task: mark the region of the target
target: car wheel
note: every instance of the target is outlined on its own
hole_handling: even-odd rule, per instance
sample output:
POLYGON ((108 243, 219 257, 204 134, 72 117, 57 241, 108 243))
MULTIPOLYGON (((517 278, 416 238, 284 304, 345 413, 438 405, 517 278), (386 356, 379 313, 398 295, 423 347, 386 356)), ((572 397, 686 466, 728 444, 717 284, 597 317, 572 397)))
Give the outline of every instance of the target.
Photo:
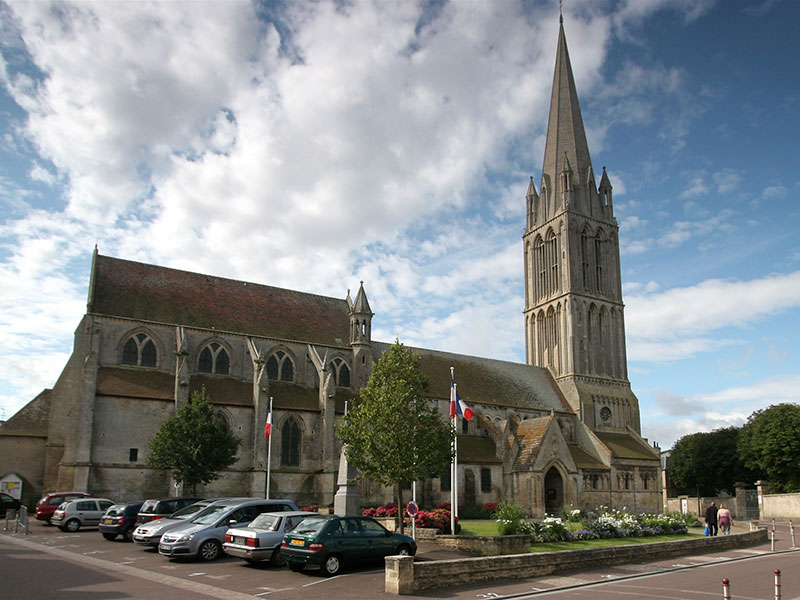
POLYGON ((212 539, 202 542, 198 551, 198 557, 200 560, 208 562, 216 560, 221 556, 222 552, 221 546, 217 540, 212 539))
POLYGON ((103 538, 107 540, 114 540, 117 536, 117 534, 111 533, 102 533, 103 538))
POLYGON ((302 571, 304 567, 304 563, 298 562, 289 561, 288 565, 290 570, 294 572, 298 572, 302 571))
POLYGON ((46 521, 47 525, 51 525, 52 527, 52 522, 51 518, 47 518, 46 521))
POLYGON ((64 531, 73 532, 77 532, 81 525, 79 519, 69 519, 65 524, 63 528, 64 531))
POLYGON ((326 576, 333 576, 339 573, 341 569, 342 565, 340 556, 335 554, 331 554, 326 557, 322 564, 322 570, 326 576))
POLYGON ((123 531, 122 536, 124 541, 127 542, 132 542, 133 540, 133 531, 134 531, 133 527, 132 527, 123 531))
POLYGON ((406 544, 404 544, 399 546, 396 554, 402 556, 412 556, 410 547, 406 544))
POLYGON ((272 566, 279 567, 286 565, 287 561, 286 556, 280 553, 280 548, 276 548, 271 555, 270 562, 272 566))

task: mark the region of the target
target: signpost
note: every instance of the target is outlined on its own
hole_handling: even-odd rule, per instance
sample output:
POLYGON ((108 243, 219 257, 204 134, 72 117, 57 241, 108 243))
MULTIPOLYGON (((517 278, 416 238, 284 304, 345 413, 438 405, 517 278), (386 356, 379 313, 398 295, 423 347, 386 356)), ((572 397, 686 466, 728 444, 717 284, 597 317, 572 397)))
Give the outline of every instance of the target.
POLYGON ((406 508, 406 512, 412 520, 412 537, 416 540, 415 529, 416 517, 419 511, 418 505, 416 503, 414 499, 407 504, 406 508))

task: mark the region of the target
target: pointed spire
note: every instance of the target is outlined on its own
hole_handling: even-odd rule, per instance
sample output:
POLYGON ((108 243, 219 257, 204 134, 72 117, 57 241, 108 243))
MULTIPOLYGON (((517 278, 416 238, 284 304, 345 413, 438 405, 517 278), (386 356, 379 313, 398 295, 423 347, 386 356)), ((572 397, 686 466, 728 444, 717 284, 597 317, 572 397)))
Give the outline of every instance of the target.
POLYGON ((526 197, 531 198, 538 198, 538 194, 536 188, 533 178, 531 175, 530 180, 530 181, 526 195, 526 197))
POLYGON ((363 281, 361 281, 359 290, 356 297, 352 310, 353 313, 366 314, 372 315, 373 314, 370 308, 365 291, 364 292, 363 281))
POLYGON ((543 182, 549 181, 551 188, 548 195, 553 198, 559 198, 561 194, 559 176, 568 166, 573 169, 576 178, 572 181, 582 181, 591 165, 591 161, 583 123, 563 26, 563 17, 560 24, 551 100, 543 167, 543 182))

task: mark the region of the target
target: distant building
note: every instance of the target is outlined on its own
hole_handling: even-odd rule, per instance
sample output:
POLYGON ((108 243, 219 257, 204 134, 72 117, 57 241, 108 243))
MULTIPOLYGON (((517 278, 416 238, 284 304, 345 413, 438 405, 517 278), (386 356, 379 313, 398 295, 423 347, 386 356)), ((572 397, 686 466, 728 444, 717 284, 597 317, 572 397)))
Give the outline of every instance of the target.
MULTIPOLYGON (((265 487, 267 447, 263 434, 269 398, 274 398, 270 495, 295 499, 300 504, 332 504, 341 447, 333 429, 346 404, 367 383, 373 363, 390 345, 371 339, 373 313, 362 283, 354 298, 338 299, 111 258, 94 252, 86 312, 76 331, 73 352, 57 382, 13 416, 0 428, 0 476, 12 470, 27 478, 33 495, 52 490, 87 490, 107 498, 132 499, 174 493, 169 473, 145 467, 148 442, 163 421, 202 386, 243 444, 236 463, 201 492, 208 495, 262 495, 265 487)), ((560 29, 540 193, 530 179, 524 242, 526 364, 520 364, 415 348, 430 383, 429 398, 445 418, 449 409, 450 366, 455 368, 459 392, 478 417, 459 424, 459 497, 461 506, 479 506, 487 502, 514 501, 537 515, 600 505, 654 512, 662 509, 659 451, 641 437, 639 405, 628 383, 617 222, 613 214, 612 187, 604 168, 597 185, 588 149, 562 24, 560 29)), ((451 477, 447 473, 417 486, 423 507, 449 501, 451 477)), ((361 481, 360 492, 364 505, 389 502, 392 492, 373 482, 361 481)))

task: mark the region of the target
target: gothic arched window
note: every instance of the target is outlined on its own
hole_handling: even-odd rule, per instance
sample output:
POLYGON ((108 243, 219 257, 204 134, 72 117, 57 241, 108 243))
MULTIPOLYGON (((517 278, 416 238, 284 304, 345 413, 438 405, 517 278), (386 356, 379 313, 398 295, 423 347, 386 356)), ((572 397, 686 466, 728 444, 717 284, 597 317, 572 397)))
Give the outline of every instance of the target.
POLYGON ((216 342, 212 342, 203 348, 198 357, 198 371, 206 373, 229 374, 229 357, 227 352, 223 346, 216 342))
POLYGON ((591 234, 588 229, 584 229, 581 234, 581 254, 582 276, 583 289, 590 292, 593 288, 592 283, 592 272, 594 248, 593 246, 591 234))
POLYGON ((295 418, 290 418, 285 421, 281 427, 281 466, 300 466, 301 446, 301 430, 295 418))
POLYGON ((294 367, 291 358, 283 350, 277 350, 267 361, 266 368, 269 380, 294 381, 294 367))
POLYGON ((157 363, 157 353, 155 345, 150 336, 141 332, 130 337, 123 346, 122 355, 122 364, 127 365, 149 367, 156 367, 157 363))
POLYGON ((337 387, 350 387, 350 369, 346 362, 342 359, 337 357, 332 362, 335 383, 337 387))

